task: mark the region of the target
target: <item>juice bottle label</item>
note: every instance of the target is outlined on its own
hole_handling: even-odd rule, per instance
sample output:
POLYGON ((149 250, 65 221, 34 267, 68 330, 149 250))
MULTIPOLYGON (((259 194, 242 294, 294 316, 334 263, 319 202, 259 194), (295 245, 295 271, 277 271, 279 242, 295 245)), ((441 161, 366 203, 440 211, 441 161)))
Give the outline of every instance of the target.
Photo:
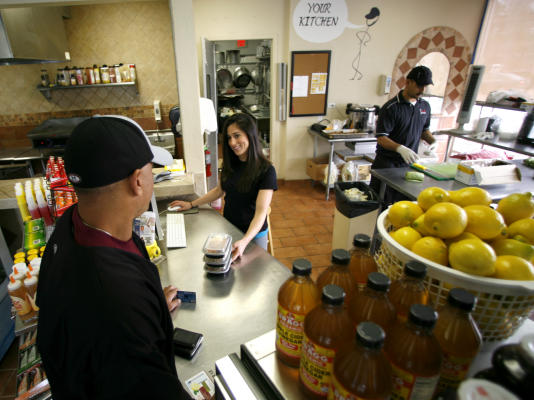
POLYGON ((10 297, 14 307, 19 315, 23 315, 28 313, 32 310, 31 306, 28 302, 23 299, 19 298, 21 297, 13 296, 11 295, 10 297))
POLYGON ((442 367, 441 368, 440 379, 438 385, 438 390, 449 388, 457 388, 462 380, 465 378, 469 369, 473 357, 466 357, 456 356, 448 352, 443 351, 442 367))
POLYGON ((328 400, 363 400, 363 399, 348 392, 336 378, 335 375, 332 375, 332 381, 330 390, 328 393, 328 400))
POLYGON ((305 315, 290 312, 280 305, 278 307, 276 333, 276 346, 278 350, 288 356, 296 358, 300 358, 301 354, 303 335, 303 330, 305 315))
POLYGON ((429 376, 419 376, 405 370, 391 363, 393 378, 393 388, 391 396, 391 400, 424 400, 432 398, 439 379, 439 375, 429 376))
POLYGON ((320 346, 314 343, 304 334, 302 345, 302 352, 299 371, 300 377, 304 385, 311 391, 323 396, 327 395, 329 389, 333 362, 335 354, 335 350, 320 346))

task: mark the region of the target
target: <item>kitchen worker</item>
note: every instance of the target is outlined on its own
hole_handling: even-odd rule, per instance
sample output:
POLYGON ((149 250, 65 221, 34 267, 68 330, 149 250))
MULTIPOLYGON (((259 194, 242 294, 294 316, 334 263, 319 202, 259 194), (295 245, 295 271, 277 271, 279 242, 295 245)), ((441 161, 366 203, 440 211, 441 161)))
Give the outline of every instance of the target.
POLYGON ((231 116, 226 120, 222 130, 225 138, 223 146, 223 165, 221 179, 217 186, 201 197, 190 202, 175 200, 169 206, 179 206, 184 210, 214 201, 224 196, 224 217, 241 230, 244 234, 243 238, 233 243, 232 262, 242 255, 246 247, 252 240, 262 248, 267 249, 268 231, 266 219, 274 191, 277 190, 276 172, 272 164, 263 154, 255 122, 248 114, 240 113, 231 116))
MULTIPOLYGON (((418 160, 418 151, 420 140, 424 140, 429 146, 428 151, 434 151, 437 142, 429 130, 431 115, 431 109, 428 102, 420 98, 424 92, 426 86, 433 84, 431 70, 424 66, 416 66, 407 75, 405 88, 394 97, 384 104, 379 113, 376 130, 377 141, 376 156, 371 168, 375 169, 401 167, 406 167, 418 160)), ((401 200, 407 200, 405 196, 391 188, 387 187, 383 200, 388 204, 401 200)), ((380 180, 372 175, 370 186, 379 194, 380 180)))
POLYGON ((37 296, 39 311, 37 344, 54 399, 190 399, 177 377, 172 344, 173 327, 170 312, 179 305, 179 300, 173 300, 178 289, 171 287, 162 288, 156 266, 150 262, 144 243, 132 230, 133 219, 147 210, 153 191, 152 164, 171 165, 172 157, 166 150, 151 146, 142 128, 134 120, 119 116, 95 116, 82 122, 74 129, 65 149, 65 167, 70 181, 75 187, 79 202, 67 210, 57 222, 42 259, 37 296))

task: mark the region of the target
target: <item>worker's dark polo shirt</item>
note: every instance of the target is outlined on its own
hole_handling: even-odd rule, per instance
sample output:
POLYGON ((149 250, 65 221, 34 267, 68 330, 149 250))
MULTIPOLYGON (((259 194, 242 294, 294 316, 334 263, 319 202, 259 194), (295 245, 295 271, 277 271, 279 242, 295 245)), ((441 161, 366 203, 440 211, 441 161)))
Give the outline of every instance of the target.
MULTIPOLYGON (((422 132, 429 128, 430 123, 431 111, 429 103, 422 99, 418 99, 414 106, 404 98, 401 91, 393 98, 384 104, 380 111, 377 122, 376 135, 377 137, 386 135, 395 142, 405 146, 417 152, 418 150, 422 132)), ((388 150, 377 144, 376 154, 377 158, 385 158, 394 161, 402 162, 402 158, 397 152, 388 150)))

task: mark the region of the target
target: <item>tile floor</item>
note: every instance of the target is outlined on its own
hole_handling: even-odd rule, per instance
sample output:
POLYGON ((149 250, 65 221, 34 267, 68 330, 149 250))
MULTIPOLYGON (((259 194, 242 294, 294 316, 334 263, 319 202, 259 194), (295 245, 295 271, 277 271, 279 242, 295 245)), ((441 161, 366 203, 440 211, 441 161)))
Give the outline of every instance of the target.
MULTIPOLYGON (((325 200, 325 187, 319 184, 312 185, 310 180, 279 182, 279 189, 275 194, 271 206, 271 214, 270 218, 273 238, 275 257, 290 269, 293 259, 305 257, 312 263, 313 269, 312 276, 314 280, 329 264, 330 260, 335 199, 332 190, 329 202, 325 200)), ((9 350, 0 362, 0 400, 14 399, 16 392, 16 373, 18 340, 15 340, 9 350)))

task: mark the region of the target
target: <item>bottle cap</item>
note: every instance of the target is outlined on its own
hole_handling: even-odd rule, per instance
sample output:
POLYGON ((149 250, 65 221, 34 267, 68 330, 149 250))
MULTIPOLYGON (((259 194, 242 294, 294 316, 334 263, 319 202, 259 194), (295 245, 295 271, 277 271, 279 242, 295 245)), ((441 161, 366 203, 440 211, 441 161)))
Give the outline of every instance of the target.
POLYGON ((362 248, 366 248, 366 249, 370 247, 371 240, 369 236, 365 234, 355 234, 353 240, 353 245, 356 247, 362 248))
POLYGON ((473 310, 476 304, 476 300, 477 300, 475 296, 469 292, 463 289, 459 288, 452 288, 449 292, 447 299, 448 303, 453 306, 469 312, 473 310))
POLYGON ((335 305, 339 305, 343 304, 345 296, 344 290, 340 286, 330 284, 325 286, 322 291, 322 302, 326 304, 335 305))
POLYGON ((417 278, 424 278, 426 275, 427 269, 426 265, 420 262, 416 261, 409 261, 405 264, 404 271, 405 275, 417 278))
POLYGON ((332 254, 331 259, 333 263, 345 265, 349 264, 350 260, 350 253, 347 251, 343 249, 336 249, 332 251, 332 254))
POLYGON ((389 289, 391 282, 389 278, 385 275, 381 273, 377 272, 370 272, 367 277, 367 287, 374 290, 378 291, 387 292, 389 289))
POLYGON ((302 259, 297 259, 293 261, 292 266, 292 270, 293 274, 301 276, 305 276, 310 275, 312 266, 310 261, 306 260, 308 259, 300 258, 302 259))
POLYGON ((436 322, 438 317, 437 312, 434 311, 432 307, 420 304, 415 304, 410 307, 409 318, 410 321, 419 326, 424 327, 433 328, 436 322))
POLYGON ((370 321, 365 321, 358 324, 356 331, 356 338, 360 343, 366 347, 371 348, 381 348, 384 342, 385 338, 385 333, 383 329, 378 325, 370 321))
POLYGON ((534 334, 528 334, 522 338, 519 344, 520 351, 523 357, 531 367, 531 369, 534 365, 534 334))

